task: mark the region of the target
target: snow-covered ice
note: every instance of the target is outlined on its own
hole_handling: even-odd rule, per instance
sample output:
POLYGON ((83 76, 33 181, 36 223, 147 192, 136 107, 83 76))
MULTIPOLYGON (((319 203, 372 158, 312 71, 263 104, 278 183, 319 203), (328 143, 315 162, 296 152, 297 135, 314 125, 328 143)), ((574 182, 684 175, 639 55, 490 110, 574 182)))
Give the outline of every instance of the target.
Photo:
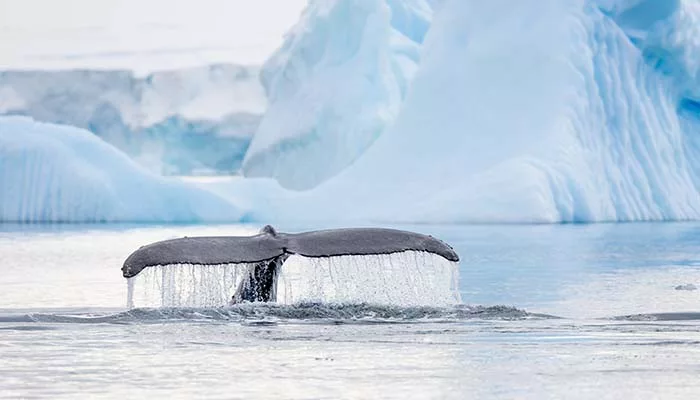
POLYGON ((132 71, 119 70, 10 71, 0 72, 0 114, 17 114, 29 116, 39 121, 72 125, 89 130, 124 151, 150 169, 160 173, 187 174, 199 169, 226 172, 237 171, 266 105, 265 93, 259 82, 259 68, 223 64, 155 72, 143 77, 136 76, 132 71))
POLYGON ((239 221, 243 216, 242 212, 230 202, 212 193, 177 180, 156 176, 144 170, 128 157, 89 132, 78 128, 37 122, 25 117, 0 117, 0 222, 174 222, 239 221))
POLYGON ((430 3, 424 0, 332 0, 311 2, 298 23, 288 34, 283 46, 266 62, 262 72, 262 80, 267 92, 270 105, 254 137, 244 162, 244 174, 251 177, 275 177, 285 188, 308 189, 333 176, 360 156, 395 118, 419 60, 420 44, 430 24, 432 9, 430 3))
POLYGON ((56 2, 41 0, 25 0, 17 2, 0 0, 0 71, 15 71, 0 75, 0 112, 28 115, 40 121, 74 125, 91 130, 128 154, 152 171, 168 174, 232 173, 238 170, 248 145, 266 105, 264 93, 258 79, 258 67, 283 41, 283 34, 298 18, 307 0, 208 0, 204 2, 188 0, 102 0, 98 2, 67 0, 56 2))
MULTIPOLYGON (((291 213, 271 206, 269 215, 317 218, 337 218, 390 221, 463 222, 563 222, 700 219, 700 143, 696 137, 700 127, 699 81, 700 9, 699 1, 615 1, 555 0, 508 1, 446 0, 438 7, 422 47, 418 69, 395 121, 358 160, 331 180, 302 195, 295 195, 291 213)), ((317 109, 350 101, 375 99, 377 90, 363 90, 363 96, 336 91, 332 100, 318 105, 317 109)), ((326 120, 317 120, 308 130, 322 132, 326 120)), ((315 150, 333 152, 343 144, 315 150)), ((353 122, 366 117, 355 109, 353 122)), ((290 175, 305 168, 289 165, 290 175)), ((310 26, 296 31, 314 32, 313 19, 310 26)), ((288 119, 278 118, 276 123, 280 126, 288 119)))
MULTIPOLYGON (((270 103, 243 164, 247 176, 273 177, 285 187, 307 191, 285 190, 268 180, 240 179, 232 183, 207 186, 242 205, 249 217, 261 220, 333 220, 414 222, 574 222, 700 219, 700 143, 696 134, 700 129, 700 2, 696 0, 496 0, 388 1, 329 0, 311 3, 280 49, 267 62, 261 75, 270 103)), ((12 89, 1 92, 8 104, 24 104, 27 100, 12 89)))

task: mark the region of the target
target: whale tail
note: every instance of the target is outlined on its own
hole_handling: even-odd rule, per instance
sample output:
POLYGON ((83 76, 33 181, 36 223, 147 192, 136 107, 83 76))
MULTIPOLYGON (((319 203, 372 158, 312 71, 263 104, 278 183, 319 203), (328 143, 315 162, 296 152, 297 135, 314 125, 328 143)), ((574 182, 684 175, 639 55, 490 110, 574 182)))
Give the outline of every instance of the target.
POLYGON ((251 301, 267 302, 276 300, 277 277, 282 266, 289 256, 295 254, 306 257, 329 257, 391 254, 408 251, 426 252, 438 255, 450 261, 457 262, 459 257, 449 245, 431 236, 406 231, 377 228, 359 228, 324 230, 293 234, 279 233, 272 227, 267 224, 257 235, 246 237, 188 237, 163 241, 144 246, 132 253, 126 260, 122 268, 123 276, 128 279, 136 276, 148 267, 188 264, 205 267, 215 265, 245 263, 252 265, 231 299, 232 303, 251 301))

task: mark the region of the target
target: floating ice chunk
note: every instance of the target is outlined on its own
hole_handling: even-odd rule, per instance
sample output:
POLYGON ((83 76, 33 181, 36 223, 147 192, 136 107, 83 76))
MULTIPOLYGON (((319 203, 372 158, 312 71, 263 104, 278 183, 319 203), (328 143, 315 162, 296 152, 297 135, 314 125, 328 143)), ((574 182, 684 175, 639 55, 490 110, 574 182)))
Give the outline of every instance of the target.
POLYGON ((684 285, 679 285, 675 286, 674 290, 685 291, 693 291, 697 290, 697 286, 693 284, 682 284, 684 285))

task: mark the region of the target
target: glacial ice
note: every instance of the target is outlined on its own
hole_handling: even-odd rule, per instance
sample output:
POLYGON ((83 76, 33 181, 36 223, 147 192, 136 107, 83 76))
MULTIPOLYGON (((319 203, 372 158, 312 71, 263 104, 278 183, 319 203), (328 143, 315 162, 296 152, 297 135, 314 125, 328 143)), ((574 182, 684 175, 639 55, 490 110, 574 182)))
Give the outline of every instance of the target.
POLYGON ((282 186, 293 189, 308 189, 333 176, 363 153, 394 119, 419 61, 420 44, 429 27, 432 14, 431 3, 425 0, 334 0, 311 2, 298 23, 289 33, 283 45, 265 64, 261 75, 270 103, 246 155, 243 166, 244 175, 251 177, 274 177, 282 186))
POLYGON ((671 80, 680 96, 685 97, 694 102, 700 101, 700 3, 696 0, 669 0, 665 1, 655 0, 618 1, 612 4, 610 0, 599 0, 602 11, 611 16, 630 39, 641 51, 646 62, 671 80))
POLYGON ((36 122, 26 117, 0 117, 0 222, 168 222, 239 221, 243 216, 241 211, 230 202, 212 193, 177 180, 160 177, 144 170, 128 157, 86 130, 73 127, 36 122))
POLYGON ((89 130, 126 153, 153 172, 168 174, 187 175, 200 172, 229 173, 238 171, 244 155, 266 106, 265 94, 259 82, 259 68, 223 64, 155 72, 141 77, 128 70, 76 70, 44 71, 22 70, 0 72, 0 114, 27 115, 38 121, 71 125, 89 130))
MULTIPOLYGON (((310 191, 285 190, 266 179, 243 179, 214 189, 241 204, 248 220, 403 222, 578 222, 700 219, 700 0, 425 0, 334 0, 312 3, 285 42, 263 68, 262 79, 271 104, 256 133, 243 165, 246 175, 272 177, 285 187, 310 191)), ((138 218, 176 220, 183 216, 168 203, 161 210, 158 199, 119 209, 109 188, 94 189, 105 180, 92 178, 89 192, 70 189, 70 193, 89 193, 91 207, 105 197, 108 211, 69 211, 77 215, 97 215, 108 220, 130 218, 137 209, 138 218)), ((219 203, 221 198, 178 185, 187 219, 225 220, 239 211, 219 203), (192 192, 217 204, 214 208, 191 204, 192 192)), ((74 162, 59 162, 60 154, 71 153, 76 161, 94 157, 58 145, 58 154, 45 159, 60 166, 61 176, 102 173, 105 164, 95 163, 82 173, 74 162)), ((44 200, 26 197, 33 220, 40 219, 39 209, 54 220, 71 216, 58 213, 77 199, 47 207, 44 200)), ((129 193, 135 192, 128 176, 136 167, 113 168, 107 174, 129 193)), ((22 104, 26 98, 8 89, 0 92, 9 104, 22 104)), ((52 145, 37 140, 30 143, 44 158, 52 145)), ((16 162, 28 174, 35 174, 25 156, 16 162)), ((37 187, 33 189, 63 195, 62 189, 37 187)), ((13 215, 26 215, 15 198, 13 215)), ((168 185, 139 171, 137 177, 168 185)), ((0 138, 6 143, 18 140, 5 133, 0 138)), ((83 189, 83 179, 66 181, 83 189)), ((31 178, 27 182, 55 182, 31 178)))
MULTIPOLYGON (((436 10, 422 47, 418 68, 394 123, 351 165, 313 190, 284 199, 287 212, 272 206, 267 213, 273 216, 413 222, 578 222, 700 219, 700 100, 700 3, 696 0, 671 1, 663 0, 444 0, 436 10)), ((335 90, 331 99, 316 105, 316 110, 357 101, 363 104, 396 104, 377 87, 362 89, 362 95, 335 90), (383 93, 383 102, 374 102, 383 93)), ((272 111, 263 124, 282 127, 291 119, 272 111)), ((289 176, 305 171, 306 161, 299 161, 302 166, 286 165, 282 168, 289 176)), ((307 131, 324 132, 328 119, 316 119, 307 131)), ((294 116, 303 115, 297 108, 307 99, 297 96, 295 106, 284 107, 294 116)), ((314 151, 334 153, 340 142, 314 151)), ((362 121, 366 115, 353 108, 353 121, 362 121)), ((295 28, 311 36, 315 26, 295 28)), ((346 129, 341 120, 334 120, 337 130, 346 129)), ((323 90, 311 81, 309 90, 323 90)), ((298 67, 308 65, 296 59, 298 67)))

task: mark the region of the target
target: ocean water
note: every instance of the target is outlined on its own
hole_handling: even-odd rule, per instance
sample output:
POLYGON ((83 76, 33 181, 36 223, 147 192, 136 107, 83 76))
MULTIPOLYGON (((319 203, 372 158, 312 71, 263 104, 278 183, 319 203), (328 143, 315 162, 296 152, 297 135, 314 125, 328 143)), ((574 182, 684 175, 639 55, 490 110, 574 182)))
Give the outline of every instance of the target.
MULTIPOLYGON (((461 256, 459 288, 463 304, 455 306, 402 306, 305 302, 288 305, 250 304, 214 309, 175 308, 159 309, 126 309, 127 287, 119 269, 125 257, 144 243, 178 236, 251 234, 260 227, 251 225, 218 226, 38 225, 0 225, 0 398, 126 398, 153 396, 157 398, 455 398, 601 398, 692 398, 700 394, 700 225, 695 223, 639 224, 564 225, 394 226, 432 234, 450 243, 461 256)), ((280 231, 306 230, 313 227, 281 226, 280 231)))

